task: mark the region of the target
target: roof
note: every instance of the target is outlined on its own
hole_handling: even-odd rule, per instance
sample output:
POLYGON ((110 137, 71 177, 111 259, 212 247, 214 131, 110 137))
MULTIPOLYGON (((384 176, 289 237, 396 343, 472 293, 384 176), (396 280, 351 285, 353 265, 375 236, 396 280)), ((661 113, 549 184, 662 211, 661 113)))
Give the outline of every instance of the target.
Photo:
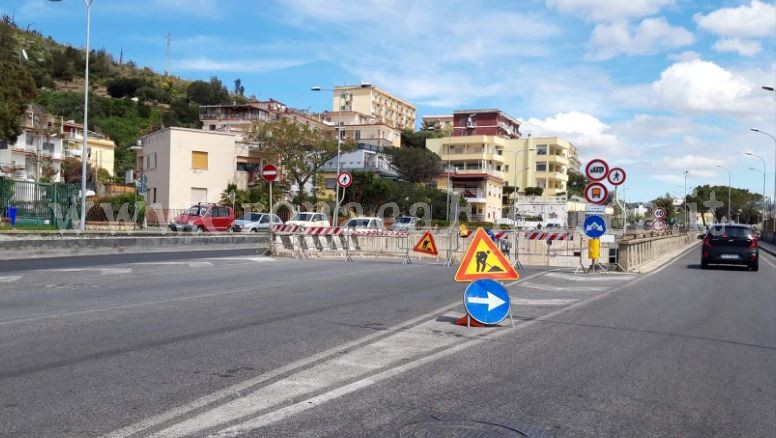
POLYGON ((519 121, 500 109, 494 108, 488 109, 473 109, 457 110, 453 112, 454 115, 458 115, 487 113, 498 113, 504 116, 517 125, 521 124, 519 121))

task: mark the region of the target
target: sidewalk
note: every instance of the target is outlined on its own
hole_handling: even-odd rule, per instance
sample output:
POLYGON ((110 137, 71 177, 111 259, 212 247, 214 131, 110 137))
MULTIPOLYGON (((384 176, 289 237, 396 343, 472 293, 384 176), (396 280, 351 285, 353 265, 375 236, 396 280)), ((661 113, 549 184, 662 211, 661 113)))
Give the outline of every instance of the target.
POLYGON ((760 250, 764 251, 774 256, 776 256, 776 245, 772 243, 764 241, 759 241, 758 244, 760 250))

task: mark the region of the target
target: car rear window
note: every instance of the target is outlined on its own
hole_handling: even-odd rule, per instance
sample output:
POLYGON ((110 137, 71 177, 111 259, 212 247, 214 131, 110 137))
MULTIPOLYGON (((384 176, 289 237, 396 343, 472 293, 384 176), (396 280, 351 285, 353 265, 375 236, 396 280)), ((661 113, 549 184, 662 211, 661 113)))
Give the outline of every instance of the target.
POLYGON ((713 237, 734 238, 738 238, 751 239, 753 234, 751 229, 746 227, 726 226, 715 226, 710 229, 710 233, 713 237))

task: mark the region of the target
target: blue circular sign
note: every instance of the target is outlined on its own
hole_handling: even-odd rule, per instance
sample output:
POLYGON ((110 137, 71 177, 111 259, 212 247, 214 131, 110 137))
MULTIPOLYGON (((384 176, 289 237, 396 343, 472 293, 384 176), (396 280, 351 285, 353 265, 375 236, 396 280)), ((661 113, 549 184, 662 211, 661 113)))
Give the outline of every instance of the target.
POLYGON ((510 304, 510 297, 505 287, 500 283, 494 280, 488 279, 482 279, 473 282, 467 287, 464 293, 464 307, 471 318, 481 323, 490 325, 499 323, 509 314, 510 304))
POLYGON ((606 231, 606 223, 603 217, 596 215, 590 215, 592 216, 587 216, 583 224, 583 230, 587 236, 594 239, 602 236, 606 231))

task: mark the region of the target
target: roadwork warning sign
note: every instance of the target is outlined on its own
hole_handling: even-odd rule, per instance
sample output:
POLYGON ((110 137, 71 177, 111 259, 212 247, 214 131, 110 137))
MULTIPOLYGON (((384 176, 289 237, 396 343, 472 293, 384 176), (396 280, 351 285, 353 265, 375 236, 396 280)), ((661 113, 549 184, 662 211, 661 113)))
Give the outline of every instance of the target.
POLYGON ((416 244, 413 249, 413 251, 417 252, 436 256, 438 254, 438 250, 436 245, 432 234, 427 230, 416 244))
POLYGON ((501 252, 496 245, 488 236, 483 228, 478 228, 476 231, 459 267, 455 275, 455 281, 462 282, 468 282, 482 279, 505 280, 514 280, 519 279, 519 275, 507 259, 501 252))

